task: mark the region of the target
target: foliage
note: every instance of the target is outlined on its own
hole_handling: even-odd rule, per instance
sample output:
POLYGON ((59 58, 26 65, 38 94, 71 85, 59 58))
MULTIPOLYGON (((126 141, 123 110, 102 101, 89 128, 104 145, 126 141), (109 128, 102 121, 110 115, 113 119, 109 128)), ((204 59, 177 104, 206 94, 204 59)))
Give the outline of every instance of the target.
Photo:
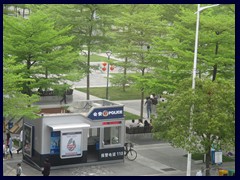
POLYGON ((198 80, 195 92, 194 94, 191 89, 187 89, 184 87, 191 87, 190 81, 182 81, 181 85, 179 85, 178 90, 174 92, 174 96, 168 97, 168 102, 164 104, 165 108, 161 106, 158 109, 160 116, 154 124, 154 129, 156 137, 161 138, 165 138, 172 142, 175 146, 183 148, 191 152, 206 152, 209 146, 213 144, 217 145, 226 143, 234 145, 235 141, 235 119, 234 115, 235 111, 234 82, 221 81, 213 82, 206 80, 198 80), (194 103, 194 110, 192 118, 193 120, 192 127, 193 137, 189 140, 190 109, 194 103), (200 145, 203 149, 195 145, 200 145))
POLYGON ((65 45, 67 43, 71 41, 73 37, 65 36, 61 34, 66 33, 71 28, 68 26, 58 31, 55 30, 54 23, 47 18, 47 15, 40 11, 31 15, 28 20, 21 17, 14 17, 4 16, 4 54, 8 55, 15 56, 16 64, 24 64, 24 68, 22 72, 25 78, 32 79, 23 83, 19 86, 23 87, 22 92, 31 95, 31 90, 34 88, 38 88, 40 87, 46 89, 67 79, 73 80, 74 79, 78 79, 78 74, 80 73, 75 73, 75 76, 71 75, 74 71, 71 71, 75 66, 74 62, 77 54, 73 53, 71 46, 65 45))
POLYGON ((133 83, 130 78, 127 77, 129 76, 124 76, 124 74, 120 74, 116 73, 118 74, 112 74, 112 78, 111 76, 110 81, 112 85, 113 86, 122 87, 124 83, 125 87, 126 85, 127 84, 131 86, 133 83))
POLYGON ((10 57, 4 57, 3 62, 3 75, 4 73, 3 80, 3 116, 7 118, 13 118, 11 117, 19 118, 23 116, 30 118, 36 117, 35 113, 39 112, 38 111, 38 108, 31 105, 35 102, 38 101, 38 97, 34 95, 33 96, 29 96, 20 92, 21 90, 22 89, 17 86, 23 82, 27 81, 29 80, 23 77, 23 73, 17 73, 23 69, 23 65, 16 65, 16 63, 13 57, 9 58, 10 57))
MULTIPOLYGON (((235 96, 234 98, 235 90, 234 81, 218 80, 212 81, 208 79, 197 79, 196 84, 196 88, 194 91, 190 89, 191 85, 190 81, 184 80, 179 85, 173 96, 169 97, 167 102, 159 106, 158 110, 158 114, 161 114, 153 123, 154 136, 159 139, 165 139, 171 142, 173 146, 182 148, 191 153, 202 153, 206 154, 206 168, 208 168, 210 163, 210 153, 212 145, 217 150, 227 150, 232 149, 235 145, 235 96)), ((210 173, 208 170, 206 174, 210 173)))
MULTIPOLYGON (((118 57, 126 59, 124 60, 126 61, 118 63, 118 66, 122 66, 124 69, 124 74, 122 78, 123 82, 130 81, 129 80, 129 76, 126 75, 127 69, 133 70, 137 72, 135 84, 139 87, 139 93, 141 93, 141 111, 140 116, 143 117, 143 110, 144 90, 145 88, 141 82, 145 75, 146 71, 149 67, 149 59, 147 58, 152 41, 154 36, 160 36, 162 32, 162 25, 165 23, 159 22, 158 5, 151 5, 133 4, 131 5, 123 5, 119 12, 120 16, 115 17, 115 33, 112 33, 114 38, 116 42, 112 47, 118 51, 118 57)), ((123 90, 125 84, 123 83, 123 90)))
MULTIPOLYGON (((174 5, 165 5, 166 8, 173 9, 178 12, 167 26, 165 26, 166 30, 164 35, 154 37, 153 44, 148 57, 150 59, 152 70, 152 78, 148 78, 148 82, 146 82, 147 88, 152 89, 153 93, 157 88, 161 92, 164 90, 171 92, 175 91, 177 85, 182 79, 191 77, 192 75, 194 53, 194 49, 196 26, 196 16, 193 15, 196 10, 196 6, 183 5, 173 8, 174 5), (157 86, 152 86, 153 82, 157 86)), ((230 79, 234 78, 235 68, 235 23, 235 15, 230 8, 235 5, 227 6, 220 5, 220 6, 204 10, 200 15, 200 22, 198 42, 197 75, 200 78, 208 77, 214 80, 218 77, 226 79, 230 79)), ((166 18, 169 22, 169 17, 162 16, 162 19, 166 18)))

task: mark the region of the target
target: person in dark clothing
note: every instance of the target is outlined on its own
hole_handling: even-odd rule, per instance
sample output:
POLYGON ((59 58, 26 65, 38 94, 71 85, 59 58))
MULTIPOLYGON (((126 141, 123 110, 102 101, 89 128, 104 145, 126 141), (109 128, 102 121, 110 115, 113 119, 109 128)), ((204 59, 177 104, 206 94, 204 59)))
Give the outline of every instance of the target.
POLYGON ((44 168, 42 172, 43 176, 49 176, 50 174, 51 165, 48 158, 46 158, 44 164, 44 168))
POLYGON ((7 135, 7 147, 9 148, 9 152, 11 156, 12 159, 13 157, 12 151, 13 143, 10 133, 5 134, 7 135))
POLYGON ((150 127, 150 125, 146 119, 144 122, 144 127, 150 127))
POLYGON ((151 115, 152 109, 152 101, 149 96, 148 98, 147 96, 145 104, 147 109, 147 117, 149 120, 151 115))
POLYGON ((63 95, 63 97, 60 102, 61 105, 64 100, 65 105, 66 103, 67 105, 66 97, 67 91, 65 91, 63 95))

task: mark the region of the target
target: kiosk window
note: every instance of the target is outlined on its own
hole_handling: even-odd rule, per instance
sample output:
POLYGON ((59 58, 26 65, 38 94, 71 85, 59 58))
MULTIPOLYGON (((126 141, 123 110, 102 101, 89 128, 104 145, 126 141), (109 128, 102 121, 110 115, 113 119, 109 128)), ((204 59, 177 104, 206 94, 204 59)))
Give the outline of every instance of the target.
POLYGON ((104 143, 105 145, 118 144, 120 143, 120 133, 121 128, 120 126, 117 126, 113 127, 105 127, 104 130, 104 143))

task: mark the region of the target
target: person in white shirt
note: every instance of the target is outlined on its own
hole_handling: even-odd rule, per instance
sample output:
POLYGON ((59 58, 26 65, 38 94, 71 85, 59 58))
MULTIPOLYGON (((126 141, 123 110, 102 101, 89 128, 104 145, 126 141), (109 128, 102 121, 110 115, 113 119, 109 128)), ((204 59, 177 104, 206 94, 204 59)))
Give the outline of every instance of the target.
POLYGON ((17 166, 16 172, 16 176, 21 176, 22 172, 22 170, 21 163, 18 163, 17 166))
POLYGON ((202 173, 200 169, 196 174, 196 176, 202 176, 202 173))
POLYGON ((200 169, 196 174, 196 176, 203 176, 204 167, 201 167, 201 171, 200 169))
POLYGON ((139 127, 144 127, 144 125, 141 119, 139 119, 138 126, 139 127))
POLYGON ((133 119, 132 120, 132 121, 129 125, 130 128, 137 127, 138 127, 138 124, 134 122, 136 121, 133 119))
POLYGON ((5 158, 6 146, 4 142, 4 139, 3 141, 3 160, 5 158))

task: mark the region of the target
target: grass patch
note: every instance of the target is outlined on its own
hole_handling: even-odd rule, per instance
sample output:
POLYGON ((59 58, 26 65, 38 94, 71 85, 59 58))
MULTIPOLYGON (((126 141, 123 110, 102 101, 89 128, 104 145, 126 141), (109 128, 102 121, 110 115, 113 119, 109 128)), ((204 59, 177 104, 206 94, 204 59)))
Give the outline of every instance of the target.
MULTIPOLYGON (((100 56, 93 54, 94 55, 90 55, 90 62, 107 62, 108 60, 108 58, 106 57, 100 56)), ((87 60, 87 56, 82 56, 84 55, 80 56, 80 59, 83 60, 87 60)), ((113 61, 115 60, 111 59, 109 60, 113 61)))
MULTIPOLYGON (((139 90, 134 87, 126 87, 126 91, 124 92, 123 93, 122 87, 109 87, 109 93, 108 91, 109 100, 113 101, 118 100, 130 100, 141 99, 141 94, 139 90)), ((96 96, 103 99, 106 99, 106 87, 94 87, 90 88, 90 94, 94 96, 96 96)), ((86 92, 86 88, 78 88, 76 89, 82 92, 86 92)))
POLYGON ((139 119, 140 119, 140 116, 134 114, 124 111, 125 116, 124 119, 126 120, 139 119))
POLYGON ((104 57, 96 55, 91 55, 90 59, 92 63, 93 62, 105 62, 109 59, 106 57, 104 57))

